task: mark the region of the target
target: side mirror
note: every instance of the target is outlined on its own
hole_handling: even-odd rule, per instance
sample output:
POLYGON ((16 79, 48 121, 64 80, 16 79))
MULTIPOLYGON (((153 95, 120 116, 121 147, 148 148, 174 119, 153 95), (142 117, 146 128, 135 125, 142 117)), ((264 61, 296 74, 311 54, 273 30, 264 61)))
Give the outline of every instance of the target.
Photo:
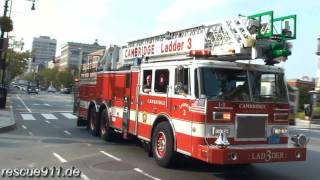
POLYGON ((311 116, 312 114, 312 105, 310 104, 305 104, 304 107, 305 116, 311 116))

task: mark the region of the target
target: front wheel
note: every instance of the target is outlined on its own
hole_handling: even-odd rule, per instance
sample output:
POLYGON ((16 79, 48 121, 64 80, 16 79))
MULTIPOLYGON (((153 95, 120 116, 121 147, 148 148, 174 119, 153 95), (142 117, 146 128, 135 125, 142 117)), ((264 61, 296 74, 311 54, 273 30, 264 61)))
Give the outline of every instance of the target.
POLYGON ((170 126, 168 122, 161 122, 156 126, 152 136, 152 149, 154 157, 156 161, 160 166, 167 167, 171 166, 173 163, 174 158, 175 160, 174 143, 173 134, 170 126))
POLYGON ((100 123, 100 132, 101 138, 107 141, 111 141, 113 136, 114 131, 113 130, 110 126, 109 116, 108 114, 108 110, 106 109, 104 109, 101 114, 100 123))

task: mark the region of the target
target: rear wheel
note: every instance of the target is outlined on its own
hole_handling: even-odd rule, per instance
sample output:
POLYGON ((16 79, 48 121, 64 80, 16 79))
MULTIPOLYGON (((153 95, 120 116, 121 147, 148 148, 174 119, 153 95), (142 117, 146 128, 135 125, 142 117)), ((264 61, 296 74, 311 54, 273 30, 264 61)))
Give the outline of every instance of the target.
POLYGON ((88 124, 90 133, 95 136, 98 136, 99 130, 99 124, 97 118, 97 114, 95 110, 95 108, 90 108, 89 118, 89 122, 88 124))
POLYGON ((100 132, 101 138, 107 141, 111 141, 113 137, 113 132, 114 134, 113 128, 110 127, 108 110, 106 109, 104 109, 101 114, 100 119, 100 132))
POLYGON ((170 126, 169 123, 165 122, 160 122, 155 128, 152 138, 152 147, 153 155, 156 161, 160 166, 167 167, 171 166, 175 158, 174 145, 173 134, 170 126))

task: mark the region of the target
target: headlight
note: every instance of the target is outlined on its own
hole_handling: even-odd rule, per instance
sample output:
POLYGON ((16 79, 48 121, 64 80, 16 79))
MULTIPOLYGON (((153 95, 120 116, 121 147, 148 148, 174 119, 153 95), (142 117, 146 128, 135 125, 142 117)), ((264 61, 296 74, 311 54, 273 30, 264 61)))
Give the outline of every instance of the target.
POLYGON ((273 127, 272 130, 272 135, 276 135, 287 134, 288 132, 288 128, 286 127, 273 127))
POLYGON ((222 134, 223 132, 226 133, 227 137, 230 133, 230 128, 222 127, 212 127, 212 135, 215 136, 219 136, 221 132, 222 134))

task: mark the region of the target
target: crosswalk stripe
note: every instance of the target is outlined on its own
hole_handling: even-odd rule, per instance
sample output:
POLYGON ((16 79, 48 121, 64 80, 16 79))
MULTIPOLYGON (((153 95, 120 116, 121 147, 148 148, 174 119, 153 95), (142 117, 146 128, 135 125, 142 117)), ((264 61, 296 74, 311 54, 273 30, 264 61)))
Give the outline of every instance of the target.
POLYGON ((42 113, 41 115, 46 119, 52 120, 59 119, 57 117, 52 114, 42 113))
POLYGON ((61 113, 62 115, 69 119, 77 119, 77 116, 76 116, 71 113, 61 113))
POLYGON ((23 120, 36 120, 32 114, 21 114, 23 120))

